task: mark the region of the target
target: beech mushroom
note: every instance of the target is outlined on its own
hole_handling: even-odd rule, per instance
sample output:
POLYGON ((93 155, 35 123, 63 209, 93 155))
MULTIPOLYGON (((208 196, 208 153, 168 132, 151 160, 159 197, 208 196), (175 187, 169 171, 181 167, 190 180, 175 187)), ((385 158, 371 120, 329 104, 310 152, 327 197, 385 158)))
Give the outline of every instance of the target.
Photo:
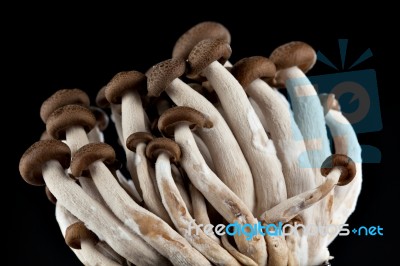
POLYGON ((185 106, 193 108, 207 115, 214 126, 210 129, 199 129, 198 134, 205 142, 210 152, 215 168, 216 172, 221 179, 248 207, 253 212, 255 205, 255 197, 253 180, 249 166, 232 132, 222 116, 210 102, 178 78, 185 72, 185 62, 181 59, 170 59, 153 66, 152 70, 148 72, 148 95, 158 97, 164 90, 174 103, 180 106, 185 106))
POLYGON ((235 135, 251 169, 253 177, 256 192, 257 206, 255 213, 258 215, 279 203, 281 199, 287 197, 284 177, 282 173, 281 164, 277 157, 272 142, 268 137, 261 124, 242 87, 238 82, 221 63, 225 62, 231 54, 231 50, 229 44, 220 40, 209 40, 202 41, 195 46, 189 56, 188 60, 190 67, 187 77, 195 77, 199 75, 205 75, 217 94, 226 113, 227 122, 235 135))
POLYGON ((174 182, 171 171, 171 162, 177 162, 180 160, 181 152, 179 146, 172 140, 165 138, 158 138, 152 140, 148 145, 146 149, 146 155, 151 159, 155 160, 157 184, 162 197, 163 203, 169 214, 176 228, 182 236, 184 236, 189 243, 206 257, 211 263, 218 265, 241 265, 230 254, 217 243, 200 230, 198 232, 188 231, 191 227, 190 225, 193 221, 192 217, 189 213, 181 196, 177 187, 174 182))
POLYGON ((304 138, 306 144, 307 150, 311 165, 317 174, 317 170, 325 158, 331 154, 329 142, 326 129, 323 110, 315 89, 305 74, 308 71, 312 68, 316 61, 316 54, 313 48, 307 44, 302 42, 290 42, 279 47, 274 50, 269 57, 271 61, 275 63, 277 69, 276 82, 280 84, 285 84, 291 99, 294 116, 294 118, 304 138))
POLYGON ((19 168, 21 175, 28 184, 37 185, 42 185, 46 184, 57 199, 57 201, 61 204, 75 216, 86 224, 93 232, 112 246, 115 251, 132 262, 139 265, 152 265, 160 263, 168 263, 164 258, 139 237, 129 232, 120 221, 110 214, 108 210, 96 201, 92 199, 65 173, 64 169, 69 167, 70 161, 70 150, 68 146, 60 141, 56 140, 43 140, 33 144, 23 155, 20 161, 19 168), (136 245, 135 249, 129 248, 136 245))
MULTIPOLYGON (((200 127, 211 128, 213 123, 203 114, 189 107, 176 107, 165 111, 158 121, 158 128, 167 135, 174 135, 175 140, 179 145, 182 151, 181 163, 192 183, 205 197, 218 212, 230 223, 236 222, 240 224, 257 224, 257 220, 252 214, 244 203, 210 170, 196 145, 191 129, 202 128, 200 127)), ((244 235, 235 235, 236 242, 240 251, 254 260, 260 265, 266 265, 267 261, 267 255, 264 237, 254 236, 248 241, 244 235)))
POLYGON ((189 243, 161 219, 145 209, 141 207, 134 201, 130 197, 120 186, 103 162, 104 161, 113 161, 115 158, 115 152, 112 147, 104 143, 92 143, 86 145, 79 149, 72 159, 71 166, 71 171, 74 176, 80 176, 83 170, 89 169, 93 180, 104 199, 115 215, 130 229, 142 238, 149 244, 164 256, 168 258, 173 264, 211 265, 201 254, 191 247, 189 243))

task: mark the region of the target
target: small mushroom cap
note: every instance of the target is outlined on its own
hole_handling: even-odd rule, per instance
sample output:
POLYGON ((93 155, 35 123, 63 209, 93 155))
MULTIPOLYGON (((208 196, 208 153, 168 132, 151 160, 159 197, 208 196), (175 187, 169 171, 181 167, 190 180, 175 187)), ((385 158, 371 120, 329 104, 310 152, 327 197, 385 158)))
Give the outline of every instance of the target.
POLYGON ((323 106, 325 116, 330 110, 333 110, 340 111, 340 107, 339 103, 335 97, 335 95, 333 94, 328 94, 324 93, 318 95, 322 106, 323 106))
POLYGON ((158 127, 160 131, 169 136, 173 136, 175 126, 182 123, 187 124, 193 131, 197 128, 212 128, 213 124, 204 114, 192 108, 180 106, 178 107, 171 108, 165 111, 160 117, 158 121, 158 127))
POLYGON ((146 77, 143 73, 136 71, 127 71, 125 72, 120 72, 115 75, 107 85, 105 91, 105 96, 107 100, 111 103, 116 104, 120 104, 123 96, 128 90, 145 90, 146 86, 146 77))
POLYGON ((146 156, 153 161, 157 159, 157 158, 161 153, 165 153, 169 155, 170 161, 174 163, 179 161, 181 157, 181 151, 179 145, 174 141, 170 139, 166 138, 156 138, 149 142, 146 148, 146 156))
POLYGON ((155 97, 159 97, 161 93, 165 90, 174 79, 178 78, 184 74, 186 69, 186 64, 184 59, 178 58, 172 58, 174 59, 169 59, 159 63, 152 67, 152 69, 147 72, 147 84, 148 96, 155 97))
POLYGON ((46 122, 49 116, 57 109, 63 106, 73 104, 86 106, 90 106, 90 100, 87 94, 83 91, 79 89, 63 89, 59 90, 43 102, 40 111, 40 116, 43 122, 47 123, 46 122))
POLYGON ((147 132, 137 132, 132 134, 127 138, 126 143, 126 147, 130 150, 136 152, 136 148, 138 144, 143 143, 147 143, 154 139, 153 135, 147 132))
POLYGON ((267 82, 274 77, 276 73, 276 69, 275 65, 272 61, 265 57, 259 56, 254 56, 252 57, 244 58, 240 60, 235 64, 231 70, 231 73, 245 89, 255 80, 259 78, 267 82))
POLYGON ((56 139, 64 139, 66 130, 71 127, 76 126, 82 126, 88 133, 96 124, 96 119, 92 112, 86 107, 78 105, 66 105, 56 110, 48 117, 46 125, 46 130, 50 136, 56 139))
POLYGON ((114 149, 109 145, 105 143, 89 143, 89 144, 82 146, 74 155, 71 162, 71 172, 73 176, 77 177, 81 176, 84 170, 88 169, 89 165, 96 161, 100 160, 105 162, 107 164, 111 164, 115 161, 116 155, 114 149))
POLYGON ((231 36, 229 32, 226 27, 221 24, 216 22, 207 21, 198 24, 191 28, 180 37, 177 41, 173 49, 172 57, 176 58, 177 57, 184 59, 187 59, 193 47, 201 41, 207 39, 219 39, 223 40, 229 44, 231 40, 231 36))
POLYGON ((45 185, 42 174, 42 166, 47 162, 51 160, 55 160, 59 161, 63 168, 67 169, 70 165, 71 152, 69 147, 64 143, 60 141, 56 140, 40 140, 27 149, 20 159, 19 168, 20 173, 23 178, 27 183, 32 185, 39 186, 45 185))
POLYGON ((51 192, 47 186, 45 186, 45 192, 48 199, 51 203, 55 204, 57 203, 57 199, 56 198, 51 192))
POLYGON ((81 240, 89 239, 97 243, 99 239, 98 238, 93 232, 86 228, 86 227, 83 222, 77 222, 73 224, 72 224, 66 229, 65 236, 65 240, 66 244, 72 248, 77 249, 81 249, 81 240))
POLYGON ((228 60, 232 52, 231 48, 229 44, 223 40, 217 39, 207 39, 198 43, 193 49, 189 55, 188 59, 189 67, 187 77, 193 79, 197 79, 200 75, 203 70, 214 61, 219 61, 222 65, 228 60))
POLYGON ((105 95, 105 93, 107 86, 103 86, 99 91, 96 96, 96 105, 101 108, 106 108, 110 106, 110 102, 107 99, 105 95))
POLYGON ((314 65, 317 59, 315 51, 311 46, 303 42, 298 41, 294 41, 280 46, 274 50, 271 54, 269 58, 272 62, 274 62, 278 71, 284 69, 296 66, 301 69, 304 73, 308 72, 314 65))
POLYGON ((96 119, 96 124, 101 131, 103 131, 108 127, 109 123, 109 118, 106 112, 99 108, 94 106, 90 106, 90 110, 91 110, 96 119))
POLYGON ((354 161, 349 157, 345 155, 341 154, 334 154, 330 156, 322 163, 321 170, 320 169, 322 176, 327 176, 331 171, 332 169, 336 167, 340 167, 341 169, 341 175, 338 182, 337 186, 343 186, 351 182, 355 176, 356 174, 356 167, 354 161))

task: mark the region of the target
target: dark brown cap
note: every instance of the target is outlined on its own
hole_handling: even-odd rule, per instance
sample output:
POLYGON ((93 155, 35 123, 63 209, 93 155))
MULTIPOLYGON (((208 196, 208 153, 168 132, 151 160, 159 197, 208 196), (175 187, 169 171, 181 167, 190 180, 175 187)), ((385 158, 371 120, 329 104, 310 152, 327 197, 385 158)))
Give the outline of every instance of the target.
POLYGON ((76 126, 82 126, 88 133, 96 124, 96 119, 92 112, 86 107, 78 105, 66 105, 56 110, 48 117, 46 125, 46 130, 50 136, 56 139, 64 139, 66 130, 71 127, 76 126))
POLYGON ((20 160, 19 166, 19 170, 21 175, 26 182, 32 185, 40 186, 45 185, 42 174, 42 166, 47 162, 51 160, 56 160, 60 162, 61 166, 65 169, 70 166, 70 162, 71 152, 69 147, 64 143, 60 141, 56 140, 42 140, 35 143, 29 148, 25 152, 22 156, 20 160))
POLYGON ((201 41, 207 39, 220 39, 228 43, 232 40, 229 32, 226 27, 221 24, 216 22, 207 21, 198 24, 191 28, 180 37, 176 43, 173 49, 172 57, 176 58, 178 57, 183 59, 187 59, 193 47, 201 41))
POLYGON ((128 71, 124 72, 120 72, 115 75, 107 85, 105 91, 105 96, 107 100, 111 103, 116 104, 120 104, 123 96, 127 91, 132 90, 145 90, 146 86, 146 77, 143 73, 136 71, 128 71))
POLYGON ((356 167, 354 161, 349 157, 345 155, 341 154, 334 154, 330 156, 322 163, 321 170, 320 169, 322 176, 327 176, 331 171, 332 169, 336 167, 340 167, 341 171, 341 175, 337 185, 342 186, 343 186, 351 182, 354 178, 356 174, 356 167))
POLYGON ((147 132, 137 132, 132 134, 127 138, 126 143, 126 147, 130 150, 136 152, 136 148, 138 144, 143 143, 147 144, 149 142, 154 139, 153 135, 147 132))
POLYGON ((160 117, 158 121, 158 127, 160 131, 169 136, 173 136, 175 126, 182 123, 186 124, 193 130, 199 127, 202 128, 212 128, 213 124, 204 114, 192 108, 188 107, 179 106, 179 107, 170 108, 163 113, 160 117))
POLYGON ((179 145, 174 141, 170 139, 166 138, 156 138, 149 142, 146 148, 146 156, 150 159, 154 161, 156 160, 160 153, 167 153, 172 163, 174 163, 179 161, 181 156, 181 151, 179 145))
POLYGON ((110 102, 107 99, 105 95, 105 91, 107 87, 108 86, 103 86, 99 91, 96 96, 96 105, 101 108, 106 108, 110 106, 110 102))
POLYGON ((87 229, 83 222, 77 222, 73 224, 72 224, 66 229, 65 236, 65 241, 68 246, 75 249, 81 249, 81 241, 87 239, 88 239, 96 243, 100 240, 98 238, 91 230, 87 229))

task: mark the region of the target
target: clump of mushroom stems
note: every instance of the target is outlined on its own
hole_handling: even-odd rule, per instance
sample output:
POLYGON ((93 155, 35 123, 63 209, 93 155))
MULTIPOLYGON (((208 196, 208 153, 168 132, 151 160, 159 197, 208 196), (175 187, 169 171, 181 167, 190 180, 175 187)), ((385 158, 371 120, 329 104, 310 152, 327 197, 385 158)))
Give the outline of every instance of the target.
POLYGON ((96 104, 105 110, 90 106, 90 100, 86 93, 78 89, 63 89, 50 96, 41 106, 40 116, 47 127, 42 139, 31 146, 22 156, 19 167, 23 179, 31 185, 46 185, 46 194, 56 205, 56 218, 67 243, 81 262, 88 265, 322 265, 332 258, 327 247, 338 235, 308 236, 301 231, 296 235, 246 234, 228 236, 206 226, 237 224, 243 226, 290 224, 317 225, 344 224, 355 208, 362 184, 361 163, 361 149, 352 126, 340 111, 340 107, 333 95, 318 95, 305 73, 314 66, 316 53, 307 43, 293 42, 280 46, 270 54, 270 59, 260 56, 245 58, 232 65, 227 61, 232 53, 229 31, 221 24, 214 22, 203 22, 188 30, 176 43, 171 59, 165 60, 147 70, 145 74, 133 70, 118 73, 98 92, 96 104), (112 147, 105 142, 104 131, 110 119, 115 127, 117 139, 122 148, 112 147), (276 88, 287 87, 291 104, 276 88), (326 126, 333 137, 334 147, 330 147, 326 126), (124 175, 118 164, 127 169, 128 175, 124 175))

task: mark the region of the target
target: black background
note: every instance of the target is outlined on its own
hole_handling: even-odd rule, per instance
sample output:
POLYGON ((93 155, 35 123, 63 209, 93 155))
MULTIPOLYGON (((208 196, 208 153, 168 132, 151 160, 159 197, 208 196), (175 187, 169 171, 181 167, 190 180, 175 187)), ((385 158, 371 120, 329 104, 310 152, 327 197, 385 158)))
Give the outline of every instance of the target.
MULTIPOLYGON (((384 236, 367 237, 357 236, 340 237, 329 247, 334 258, 332 265, 384 265, 393 259, 394 249, 387 241, 395 234, 388 223, 397 209, 398 193, 393 192, 397 183, 393 167, 395 158, 390 151, 398 147, 398 140, 394 138, 394 127, 390 114, 395 102, 390 96, 389 69, 385 63, 390 38, 383 34, 367 14, 354 17, 353 13, 345 11, 334 16, 316 16, 306 13, 298 14, 269 9, 240 7, 239 12, 203 10, 196 12, 197 8, 181 7, 185 12, 155 14, 153 8, 140 8, 122 7, 118 10, 109 10, 104 13, 97 13, 94 9, 69 11, 65 8, 58 8, 51 12, 34 12, 25 6, 25 12, 17 11, 3 27, 4 60, 3 85, 3 113, 6 138, 11 161, 2 164, 11 172, 2 178, 8 180, 4 188, 4 205, 8 210, 2 221, 9 225, 6 229, 6 260, 8 265, 79 265, 78 261, 64 243, 54 216, 54 206, 46 200, 43 187, 31 187, 22 180, 18 172, 18 161, 25 149, 38 139, 45 128, 39 116, 40 103, 58 89, 76 87, 85 90, 93 101, 97 91, 119 71, 135 69, 144 72, 152 65, 170 57, 173 45, 179 36, 196 23, 207 20, 219 21, 231 31, 233 53, 230 62, 235 62, 245 56, 259 55, 268 56, 275 47, 289 41, 300 40, 308 43, 322 52, 337 65, 341 64, 337 39, 342 38, 350 39, 346 62, 354 62, 367 48, 371 48, 374 56, 358 66, 353 70, 376 69, 384 130, 379 132, 359 134, 360 143, 378 147, 382 153, 382 164, 364 164, 363 169, 363 187, 356 211, 349 220, 350 227, 379 225, 384 228, 384 236)), ((318 62, 309 75, 335 73, 335 71, 318 62)))

